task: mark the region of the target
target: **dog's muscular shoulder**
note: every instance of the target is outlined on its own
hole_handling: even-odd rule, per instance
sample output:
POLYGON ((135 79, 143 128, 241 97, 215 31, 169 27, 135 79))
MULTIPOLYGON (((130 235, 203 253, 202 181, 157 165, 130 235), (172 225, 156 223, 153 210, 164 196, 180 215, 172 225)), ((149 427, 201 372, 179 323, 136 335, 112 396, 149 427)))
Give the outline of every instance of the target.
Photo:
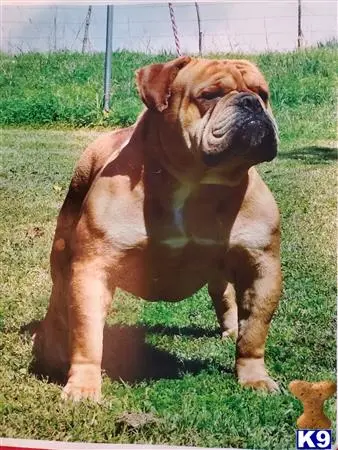
POLYGON ((109 158, 114 159, 119 153, 123 147, 129 140, 134 130, 134 126, 103 134, 91 143, 88 146, 83 152, 76 166, 70 185, 69 194, 71 194, 75 200, 81 203, 86 195, 90 187, 96 176, 106 163, 109 158))

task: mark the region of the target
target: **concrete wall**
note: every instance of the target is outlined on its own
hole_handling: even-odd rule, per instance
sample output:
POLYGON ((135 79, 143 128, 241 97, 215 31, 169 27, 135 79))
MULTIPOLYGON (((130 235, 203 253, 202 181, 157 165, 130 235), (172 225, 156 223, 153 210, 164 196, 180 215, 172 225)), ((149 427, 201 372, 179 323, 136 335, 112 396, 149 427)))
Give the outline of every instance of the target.
MULTIPOLYGON (((205 52, 222 52, 231 51, 258 52, 268 50, 286 51, 294 49, 297 44, 297 1, 253 1, 247 2, 234 2, 200 3, 200 8, 203 36, 203 48, 205 52)), ((82 47, 85 18, 89 5, 72 6, 63 4, 58 6, 2 6, 1 51, 12 53, 32 51, 50 51, 66 49, 80 51, 82 47)), ((168 4, 114 5, 113 49, 126 49, 149 52, 158 52, 162 50, 175 51, 174 42, 169 13, 168 4)), ((312 1, 302 0, 302 25, 305 45, 314 45, 337 36, 337 2, 324 0, 312 1)), ((193 53, 198 51, 198 34, 195 3, 173 4, 183 52, 193 53)), ((104 51, 105 39, 106 6, 93 4, 89 33, 88 51, 104 51)))

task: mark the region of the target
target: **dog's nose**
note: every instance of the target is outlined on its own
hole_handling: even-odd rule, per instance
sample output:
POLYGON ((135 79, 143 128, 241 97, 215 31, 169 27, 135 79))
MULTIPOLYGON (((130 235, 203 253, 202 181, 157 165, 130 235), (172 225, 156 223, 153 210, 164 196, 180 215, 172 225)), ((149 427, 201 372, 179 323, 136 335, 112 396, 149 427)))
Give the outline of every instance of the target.
POLYGON ((216 166, 222 159, 223 155, 223 152, 216 152, 214 153, 203 153, 202 157, 203 163, 210 167, 216 166))
POLYGON ((263 111, 262 105, 261 104, 256 96, 252 94, 244 93, 238 93, 236 97, 236 101, 238 105, 239 106, 250 109, 253 112, 258 113, 263 111))

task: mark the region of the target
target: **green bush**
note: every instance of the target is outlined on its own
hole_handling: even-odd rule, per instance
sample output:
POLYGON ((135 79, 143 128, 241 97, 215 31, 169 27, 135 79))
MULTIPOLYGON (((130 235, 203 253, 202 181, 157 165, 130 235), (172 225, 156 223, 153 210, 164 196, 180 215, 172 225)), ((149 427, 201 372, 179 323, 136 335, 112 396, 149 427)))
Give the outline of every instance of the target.
MULTIPOLYGON (((142 105, 135 88, 134 73, 137 68, 153 62, 165 61, 174 57, 170 54, 152 55, 124 51, 113 53, 111 111, 106 117, 102 111, 104 54, 83 54, 64 52, 47 54, 31 53, 14 56, 2 55, 0 66, 0 125, 54 125, 76 127, 102 125, 124 126, 133 123, 141 109, 142 105)), ((270 84, 272 102, 274 109, 287 115, 292 110, 300 105, 317 106, 328 104, 334 105, 334 77, 337 60, 336 47, 329 45, 321 48, 283 54, 269 53, 256 56, 240 55, 256 62, 266 76, 270 84)), ((231 58, 239 55, 228 54, 214 56, 218 58, 231 58)))

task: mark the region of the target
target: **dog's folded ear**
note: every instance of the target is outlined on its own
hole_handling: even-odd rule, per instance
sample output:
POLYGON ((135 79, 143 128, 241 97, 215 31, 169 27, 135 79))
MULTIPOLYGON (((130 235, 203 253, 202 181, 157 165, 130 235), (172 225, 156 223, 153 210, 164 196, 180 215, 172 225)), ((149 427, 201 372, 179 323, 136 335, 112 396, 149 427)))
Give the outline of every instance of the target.
POLYGON ((138 91, 145 105, 150 109, 161 112, 168 107, 168 100, 171 94, 171 86, 180 69, 187 65, 191 60, 191 58, 187 56, 183 56, 166 63, 160 64, 152 64, 144 67, 136 71, 136 80, 138 91))

